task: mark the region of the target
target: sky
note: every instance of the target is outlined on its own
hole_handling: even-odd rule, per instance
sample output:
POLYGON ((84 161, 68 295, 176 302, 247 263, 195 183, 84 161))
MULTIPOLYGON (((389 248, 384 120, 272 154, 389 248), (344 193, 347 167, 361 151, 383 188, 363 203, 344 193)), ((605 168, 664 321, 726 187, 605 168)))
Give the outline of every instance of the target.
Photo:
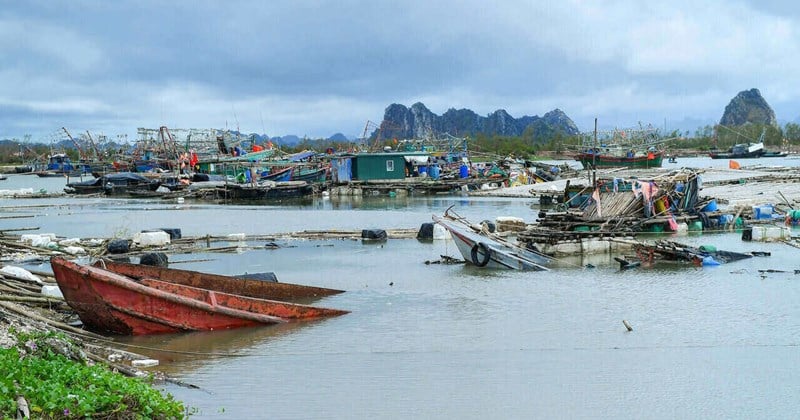
POLYGON ((718 122, 728 102, 739 92, 757 87, 783 123, 800 119, 800 10, 792 2, 692 0, 654 1, 521 1, 425 0, 421 1, 341 0, 202 1, 0 0, 0 139, 30 136, 32 141, 46 141, 65 127, 74 133, 89 132, 115 138, 135 139, 137 128, 224 128, 274 136, 291 134, 319 139, 340 132, 352 138, 363 136, 368 121, 379 124, 388 105, 423 103, 438 116, 451 108, 468 108, 483 116, 502 108, 515 117, 540 115, 559 107, 584 131, 592 131, 596 117, 600 127, 628 128, 643 124, 687 131, 718 122))

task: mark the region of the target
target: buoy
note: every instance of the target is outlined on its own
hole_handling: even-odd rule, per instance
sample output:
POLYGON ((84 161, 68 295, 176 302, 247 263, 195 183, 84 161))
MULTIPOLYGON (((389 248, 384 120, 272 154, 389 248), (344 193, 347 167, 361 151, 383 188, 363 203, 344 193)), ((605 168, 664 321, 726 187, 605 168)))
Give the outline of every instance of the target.
POLYGON ((632 326, 627 322, 629 321, 624 320, 622 321, 628 332, 632 331, 633 330, 632 326))

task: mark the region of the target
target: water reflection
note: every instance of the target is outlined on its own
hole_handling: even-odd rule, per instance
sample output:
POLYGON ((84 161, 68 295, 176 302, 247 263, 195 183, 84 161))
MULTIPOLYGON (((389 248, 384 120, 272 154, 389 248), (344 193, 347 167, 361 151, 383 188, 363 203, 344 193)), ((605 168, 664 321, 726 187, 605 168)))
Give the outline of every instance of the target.
POLYGON ((158 370, 170 373, 174 373, 190 371, 207 364, 215 359, 242 356, 246 356, 252 349, 286 337, 300 329, 325 320, 318 321, 298 322, 215 331, 204 331, 170 334, 143 336, 123 336, 115 337, 115 341, 123 344, 129 350, 160 361, 158 370))

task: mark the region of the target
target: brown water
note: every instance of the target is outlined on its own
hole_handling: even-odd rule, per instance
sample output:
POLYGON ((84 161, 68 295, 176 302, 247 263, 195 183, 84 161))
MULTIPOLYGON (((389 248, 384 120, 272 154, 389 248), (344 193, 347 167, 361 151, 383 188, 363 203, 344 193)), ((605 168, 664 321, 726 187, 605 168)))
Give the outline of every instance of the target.
MULTIPOLYGON (((800 409, 796 396, 800 388, 800 305, 800 282, 796 274, 798 250, 784 245, 741 242, 739 233, 672 237, 694 245, 711 244, 729 251, 769 251, 773 255, 715 267, 672 267, 621 271, 609 255, 560 262, 548 273, 489 271, 461 265, 427 265, 423 262, 458 253, 450 241, 392 240, 379 245, 355 241, 284 241, 280 249, 228 254, 170 255, 176 267, 227 274, 274 270, 281 281, 345 289, 346 293, 322 299, 315 304, 350 310, 348 315, 323 321, 230 331, 133 338, 134 350, 160 359, 159 369, 201 389, 167 385, 164 389, 199 410, 198 418, 640 418, 793 418, 800 409), (759 269, 787 269, 786 273, 759 274, 759 269), (622 319, 634 327, 627 333, 622 319)), ((33 218, 1 220, 4 228, 36 225, 64 236, 90 237, 157 227, 180 227, 185 235, 282 232, 305 229, 415 228, 453 204, 460 214, 475 220, 514 215, 532 221, 538 209, 533 200, 483 199, 448 197, 393 199, 389 197, 339 202, 317 200, 307 203, 260 206, 221 206, 193 203, 148 203, 130 200, 55 199, 42 209, 40 200, 1 202, 5 215, 29 215, 33 218)))

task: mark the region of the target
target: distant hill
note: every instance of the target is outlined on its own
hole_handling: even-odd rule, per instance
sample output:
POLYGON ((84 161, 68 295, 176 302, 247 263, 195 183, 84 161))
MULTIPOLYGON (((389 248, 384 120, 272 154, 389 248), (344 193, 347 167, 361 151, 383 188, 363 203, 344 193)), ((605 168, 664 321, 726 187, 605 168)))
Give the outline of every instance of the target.
POLYGON ((408 108, 401 104, 391 104, 386 108, 381 128, 372 133, 372 138, 379 136, 379 140, 395 138, 401 139, 422 138, 444 133, 459 137, 479 134, 494 135, 519 136, 529 129, 535 138, 548 138, 558 132, 568 136, 579 134, 579 130, 572 120, 560 109, 555 109, 542 116, 524 116, 516 119, 502 109, 483 117, 468 109, 450 109, 440 116, 433 113, 423 104, 419 102, 408 108))
POLYGON ((345 142, 349 140, 344 134, 340 133, 335 133, 335 134, 329 137, 328 140, 333 141, 341 142, 345 142))
POLYGON ((777 120, 774 111, 762 96, 758 89, 753 88, 738 93, 727 105, 720 121, 720 125, 731 126, 740 126, 749 123, 777 126, 777 120))

